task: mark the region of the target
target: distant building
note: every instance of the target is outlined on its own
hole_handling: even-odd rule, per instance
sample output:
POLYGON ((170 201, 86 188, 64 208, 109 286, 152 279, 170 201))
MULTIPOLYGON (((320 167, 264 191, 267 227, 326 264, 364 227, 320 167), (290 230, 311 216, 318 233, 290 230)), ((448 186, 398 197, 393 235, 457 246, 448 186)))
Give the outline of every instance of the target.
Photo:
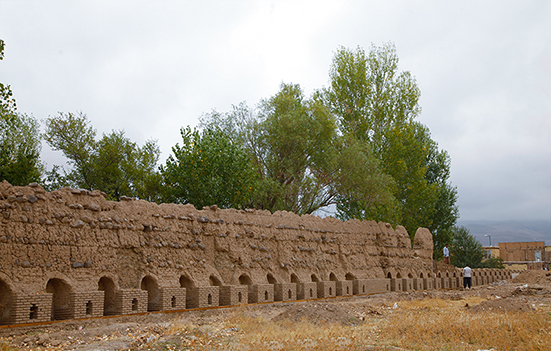
POLYGON ((484 247, 486 254, 486 258, 490 258, 501 257, 506 268, 513 269, 549 269, 549 265, 551 260, 551 246, 546 247, 544 241, 539 241, 537 242, 515 242, 499 243, 498 247, 492 246, 484 247))
POLYGON ((484 259, 497 258, 501 257, 500 256, 499 247, 495 246, 484 246, 485 254, 485 255, 484 259))

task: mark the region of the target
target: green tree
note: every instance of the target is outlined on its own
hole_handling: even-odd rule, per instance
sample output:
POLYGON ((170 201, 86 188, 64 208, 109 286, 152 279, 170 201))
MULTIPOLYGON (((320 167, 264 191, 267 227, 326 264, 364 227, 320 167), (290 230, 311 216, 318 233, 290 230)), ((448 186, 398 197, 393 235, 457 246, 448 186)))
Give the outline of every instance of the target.
POLYGON ((63 169, 64 175, 60 174, 60 167, 55 167, 48 174, 48 188, 65 185, 88 189, 97 189, 106 193, 108 199, 119 200, 121 196, 137 197, 151 201, 161 201, 161 178, 156 166, 160 156, 160 150, 155 141, 147 141, 144 146, 140 147, 125 136, 124 131, 114 131, 103 135, 100 140, 96 140, 96 130, 92 128, 86 115, 81 112, 77 114, 69 113, 60 113, 56 116, 50 117, 45 121, 46 131, 44 135, 45 139, 54 150, 60 151, 67 157, 70 168, 68 172, 63 169))
POLYGON ((190 203, 200 209, 204 206, 216 205, 222 208, 243 208, 250 204, 257 187, 258 176, 255 171, 255 167, 247 152, 230 138, 230 136, 219 129, 192 130, 188 127, 181 129, 182 141, 182 146, 177 144, 172 148, 173 154, 168 157, 165 165, 161 167, 161 172, 168 194, 168 200, 178 203, 190 203))
MULTIPOLYGON (((16 103, 10 86, 0 83, 0 180, 6 180, 14 185, 26 185, 32 182, 39 182, 43 170, 43 166, 40 160, 40 154, 41 148, 39 126, 35 118, 17 112, 16 103)), ((5 45, 4 41, 0 39, 0 61, 4 56, 4 51, 5 45)))
POLYGON ((439 151, 436 143, 431 139, 429 129, 415 120, 420 112, 419 102, 420 91, 415 80, 409 72, 398 72, 398 58, 393 44, 386 44, 381 47, 372 46, 368 56, 360 47, 354 51, 341 47, 335 55, 330 72, 330 87, 324 90, 324 100, 339 122, 341 133, 351 135, 368 143, 379 160, 383 171, 395 181, 391 191, 395 200, 383 205, 372 206, 368 209, 360 202, 349 202, 338 207, 338 216, 344 219, 353 218, 375 219, 389 222, 394 225, 403 224, 412 236, 419 227, 426 227, 439 233, 435 236, 437 244, 450 237, 450 229, 457 220, 456 191, 449 183, 449 158, 445 151, 439 151))
POLYGON ((451 264, 457 267, 463 267, 467 265, 472 268, 482 268, 482 261, 484 257, 484 250, 481 243, 473 236, 467 228, 461 226, 459 227, 454 227, 453 242, 450 248, 450 256, 451 264))
POLYGON ((282 84, 278 93, 271 98, 263 100, 256 111, 243 104, 235 107, 233 111, 225 115, 215 112, 203 117, 201 122, 203 126, 216 126, 240 142, 253 158, 260 178, 259 188, 254 199, 254 207, 272 211, 285 210, 300 214, 311 213, 325 206, 356 200, 364 201, 370 205, 391 200, 388 190, 389 178, 381 173, 378 162, 367 144, 344 135, 339 135, 335 119, 316 93, 310 100, 305 97, 299 85, 289 84, 282 84))
POLYGON ((40 160, 40 154, 41 148, 39 126, 37 121, 33 117, 17 113, 7 113, 3 111, 0 115, 0 180, 6 180, 13 185, 23 186, 33 182, 39 182, 43 171, 43 166, 40 160))
POLYGON ((504 269, 506 268, 503 262, 504 262, 502 258, 500 257, 495 257, 484 260, 481 264, 481 268, 487 268, 504 269))
POLYGON ((91 158, 95 151, 96 147, 96 130, 91 126, 87 117, 84 113, 80 112, 76 114, 59 112, 57 116, 49 117, 44 121, 45 129, 44 138, 54 151, 61 151, 68 160, 67 162, 71 169, 66 175, 66 181, 61 181, 72 185, 76 187, 88 189, 97 189, 94 179, 93 168, 91 162, 91 158))

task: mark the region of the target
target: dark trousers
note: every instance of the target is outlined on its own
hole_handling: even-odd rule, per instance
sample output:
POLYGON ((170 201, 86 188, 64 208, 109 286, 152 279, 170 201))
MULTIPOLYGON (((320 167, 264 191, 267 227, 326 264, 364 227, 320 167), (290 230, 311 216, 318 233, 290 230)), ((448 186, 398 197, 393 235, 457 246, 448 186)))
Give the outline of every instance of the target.
POLYGON ((472 282, 471 277, 464 277, 464 288, 471 288, 472 286, 472 282))

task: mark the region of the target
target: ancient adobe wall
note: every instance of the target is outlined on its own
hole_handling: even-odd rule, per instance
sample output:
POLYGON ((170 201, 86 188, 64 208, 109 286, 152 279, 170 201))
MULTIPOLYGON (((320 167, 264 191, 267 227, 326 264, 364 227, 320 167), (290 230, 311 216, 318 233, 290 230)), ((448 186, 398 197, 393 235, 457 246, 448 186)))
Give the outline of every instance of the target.
POLYGON ((394 231, 389 224, 354 220, 343 222, 334 218, 321 218, 309 215, 301 216, 286 212, 220 210, 215 206, 198 211, 192 205, 158 204, 125 198, 120 202, 107 201, 100 192, 64 188, 47 194, 37 183, 26 187, 12 186, 4 181, 0 185, 0 324, 118 314, 229 304, 330 296, 428 287, 427 278, 432 277, 432 236, 428 230, 422 228, 416 233, 414 248, 405 229, 399 226, 394 231))

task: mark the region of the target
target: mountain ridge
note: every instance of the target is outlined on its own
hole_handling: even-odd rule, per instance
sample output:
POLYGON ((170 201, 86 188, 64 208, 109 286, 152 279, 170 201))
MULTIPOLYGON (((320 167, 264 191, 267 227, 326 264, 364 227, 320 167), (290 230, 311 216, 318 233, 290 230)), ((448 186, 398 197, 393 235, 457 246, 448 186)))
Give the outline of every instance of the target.
POLYGON ((490 220, 458 220, 458 226, 465 226, 475 238, 484 246, 489 246, 491 240, 492 246, 497 246, 501 242, 521 242, 544 241, 546 245, 551 245, 551 221, 547 220, 508 220, 504 221, 490 220))

